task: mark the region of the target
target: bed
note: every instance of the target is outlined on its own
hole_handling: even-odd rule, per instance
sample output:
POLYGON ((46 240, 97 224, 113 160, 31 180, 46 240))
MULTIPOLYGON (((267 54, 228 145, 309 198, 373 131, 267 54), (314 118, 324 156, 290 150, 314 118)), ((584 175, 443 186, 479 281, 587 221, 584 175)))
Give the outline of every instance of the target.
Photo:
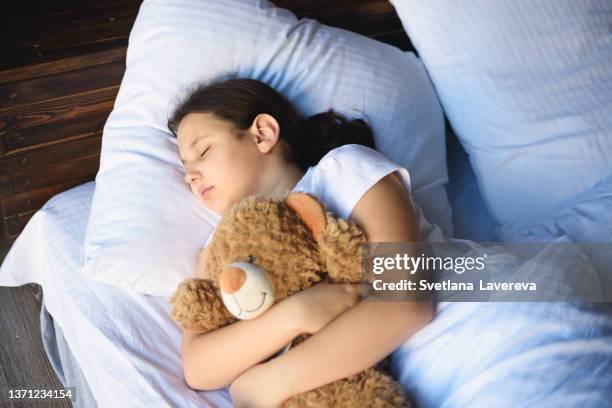
MULTIPOLYGON (((57 195, 34 215, 16 245, 3 265, 0 284, 12 286, 27 282, 39 282, 44 290, 42 317, 43 337, 47 350, 59 349, 48 355, 56 367, 61 367, 66 387, 75 387, 79 406, 116 406, 227 407, 232 405, 227 390, 196 392, 183 382, 180 354, 180 331, 171 319, 168 298, 138 294, 84 278, 79 272, 82 243, 95 183, 89 182, 57 195)), ((465 302, 439 303, 436 319, 391 355, 394 373, 422 406, 507 406, 508 401, 520 402, 525 395, 534 398, 526 405, 543 406, 603 406, 609 397, 607 391, 611 382, 612 324, 609 307, 585 304, 514 302, 487 303, 465 302), (557 390, 560 377, 565 387, 557 390), (565 392, 577 400, 566 400, 565 392), (467 350, 479 350, 476 355, 467 350)))
MULTIPOLYGON (((77 406, 227 407, 232 404, 227 389, 201 392, 189 388, 183 380, 180 355, 180 331, 172 321, 167 297, 141 294, 92 280, 80 273, 83 257, 83 243, 96 183, 90 180, 55 195, 35 211, 14 243, 0 270, 0 286, 16 286, 37 281, 43 288, 44 294, 41 321, 44 343, 51 362, 66 387, 77 387, 77 406)), ((440 302, 438 306, 436 319, 391 355, 392 371, 419 406, 435 407, 440 406, 603 406, 609 402, 609 391, 612 387, 612 324, 610 303, 466 302, 440 302)), ((496 241, 495 227, 484 201, 464 150, 448 126, 447 146, 450 181, 447 190, 453 213, 454 238, 481 241, 496 241)), ((581 220, 573 223, 553 222, 531 231, 531 240, 574 240, 580 237, 585 241, 608 242, 612 223, 606 211, 612 207, 612 178, 608 178, 584 195, 558 209, 559 220, 581 220)), ((353 18, 362 22, 370 12, 373 19, 385 7, 378 4, 369 9, 363 5, 353 18)), ((329 1, 321 10, 327 9, 332 16, 339 11, 329 1)), ((374 38, 390 32, 388 26, 379 29, 374 38)), ((397 42, 397 30, 388 37, 397 42)), ((346 2, 336 2, 341 11, 346 2)))

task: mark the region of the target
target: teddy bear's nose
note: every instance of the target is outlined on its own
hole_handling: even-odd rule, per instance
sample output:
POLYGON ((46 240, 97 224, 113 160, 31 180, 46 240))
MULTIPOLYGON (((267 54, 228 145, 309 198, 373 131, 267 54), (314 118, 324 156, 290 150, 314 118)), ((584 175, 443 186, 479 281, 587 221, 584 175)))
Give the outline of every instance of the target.
POLYGON ((228 294, 232 294, 239 290, 245 282, 246 278, 246 274, 241 268, 231 267, 224 270, 221 274, 219 278, 219 283, 220 289, 224 292, 228 294))

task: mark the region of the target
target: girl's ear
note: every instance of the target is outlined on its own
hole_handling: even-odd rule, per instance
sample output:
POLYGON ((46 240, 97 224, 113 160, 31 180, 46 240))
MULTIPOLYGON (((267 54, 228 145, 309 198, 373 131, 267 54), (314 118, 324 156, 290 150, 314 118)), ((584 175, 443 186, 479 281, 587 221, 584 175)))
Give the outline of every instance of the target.
POLYGON ((317 199, 306 193, 290 193, 285 200, 285 203, 297 213, 311 232, 317 242, 325 228, 326 219, 324 209, 317 199))

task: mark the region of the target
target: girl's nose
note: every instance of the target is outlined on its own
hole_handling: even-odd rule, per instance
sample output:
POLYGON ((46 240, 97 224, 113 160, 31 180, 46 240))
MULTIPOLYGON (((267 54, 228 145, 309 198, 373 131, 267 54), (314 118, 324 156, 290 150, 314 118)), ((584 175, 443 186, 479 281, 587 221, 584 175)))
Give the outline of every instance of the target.
POLYGON ((190 184, 193 182, 198 180, 199 176, 198 172, 194 171, 188 171, 185 175, 185 179, 186 183, 190 184))

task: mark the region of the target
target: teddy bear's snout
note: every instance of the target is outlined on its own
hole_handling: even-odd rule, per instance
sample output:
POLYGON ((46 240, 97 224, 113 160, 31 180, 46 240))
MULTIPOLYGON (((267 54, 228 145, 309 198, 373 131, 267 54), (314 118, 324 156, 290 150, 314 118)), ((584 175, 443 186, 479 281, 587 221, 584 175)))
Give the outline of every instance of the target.
POLYGON ((243 285, 246 280, 246 274, 241 268, 232 267, 224 270, 219 277, 219 283, 220 289, 224 292, 228 294, 232 294, 238 291, 243 285))
POLYGON ((229 265, 223 270, 218 279, 221 295, 226 308, 236 317, 240 319, 249 319, 254 318, 260 315, 270 308, 276 299, 274 288, 266 272, 258 266, 250 262, 242 262, 238 261, 229 265))

